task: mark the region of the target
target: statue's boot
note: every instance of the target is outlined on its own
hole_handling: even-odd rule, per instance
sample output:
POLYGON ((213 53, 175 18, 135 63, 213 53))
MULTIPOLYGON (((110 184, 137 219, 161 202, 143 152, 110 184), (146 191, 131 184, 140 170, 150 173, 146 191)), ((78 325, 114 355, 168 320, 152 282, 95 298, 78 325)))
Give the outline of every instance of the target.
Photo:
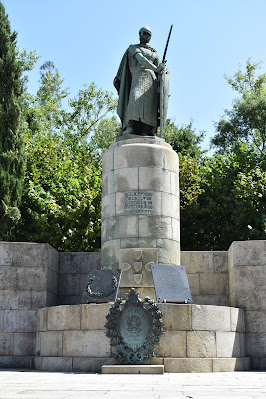
POLYGON ((131 126, 127 126, 125 130, 123 132, 124 135, 129 134, 133 134, 133 128, 131 126))

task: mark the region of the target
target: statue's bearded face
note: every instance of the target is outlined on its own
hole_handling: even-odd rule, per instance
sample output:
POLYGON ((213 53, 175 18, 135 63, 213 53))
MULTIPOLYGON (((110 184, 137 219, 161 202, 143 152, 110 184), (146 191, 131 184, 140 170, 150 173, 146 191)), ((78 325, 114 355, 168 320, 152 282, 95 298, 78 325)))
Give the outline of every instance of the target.
POLYGON ((151 38, 151 33, 149 31, 145 30, 141 30, 139 34, 140 38, 140 42, 146 44, 147 42, 148 44, 151 38))

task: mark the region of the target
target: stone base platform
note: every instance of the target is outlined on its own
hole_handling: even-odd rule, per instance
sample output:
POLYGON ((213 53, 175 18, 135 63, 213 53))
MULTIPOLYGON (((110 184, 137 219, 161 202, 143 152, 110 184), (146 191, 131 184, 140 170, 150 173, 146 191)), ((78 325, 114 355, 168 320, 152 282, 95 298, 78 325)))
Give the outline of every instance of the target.
MULTIPOLYGON (((152 359, 152 365, 164 366, 164 371, 176 373, 181 372, 207 372, 245 370, 250 370, 250 359, 246 357, 245 330, 244 310, 222 306, 183 304, 165 304, 158 305, 163 312, 164 328, 165 332, 161 338, 160 346, 155 347, 156 357, 152 359)), ((99 372, 103 365, 115 365, 114 350, 110 345, 110 341, 106 336, 105 317, 109 310, 109 304, 64 305, 38 309, 38 329, 36 339, 36 356, 34 360, 34 369, 46 371, 66 371, 99 372)))
MULTIPOLYGON (((115 364, 115 359, 109 358, 73 357, 50 357, 36 357, 32 359, 33 362, 33 369, 41 371, 70 372, 97 372, 119 374, 160 374, 159 370, 162 369, 167 373, 198 373, 246 371, 250 370, 251 366, 250 357, 236 358, 153 358, 150 365, 136 365, 132 366, 115 364), (139 366, 141 368, 140 372, 137 371, 139 366), (157 366, 158 370, 154 367, 157 366)), ((1 363, 4 368, 9 368, 8 359, 7 359, 1 363)), ((28 366, 28 369, 32 368, 28 366)))
POLYGON ((164 366, 162 365, 103 365, 101 369, 102 374, 164 374, 164 366))
POLYGON ((160 364, 164 365, 164 371, 168 373, 198 373, 205 372, 203 373, 216 372, 225 372, 242 371, 246 371, 250 370, 251 365, 251 361, 250 357, 245 357, 241 358, 163 358, 156 358, 152 359, 152 364, 160 364))
POLYGON ((33 369, 34 361, 35 357, 33 356, 10 356, 6 355, 8 356, 0 356, 0 369, 29 369, 27 370, 33 369))
POLYGON ((71 372, 91 372, 100 373, 103 365, 113 365, 117 362, 115 359, 108 357, 103 358, 99 357, 98 358, 92 357, 83 357, 57 356, 59 357, 51 356, 46 356, 42 357, 38 356, 34 358, 33 365, 33 369, 41 371, 71 372))

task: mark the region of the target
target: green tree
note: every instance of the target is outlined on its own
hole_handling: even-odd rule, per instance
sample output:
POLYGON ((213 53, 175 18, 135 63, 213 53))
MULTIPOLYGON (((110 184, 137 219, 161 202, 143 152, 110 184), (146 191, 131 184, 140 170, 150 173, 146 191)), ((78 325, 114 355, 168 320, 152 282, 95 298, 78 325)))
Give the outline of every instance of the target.
POLYGON ((174 122, 168 119, 165 126, 164 138, 179 155, 179 171, 180 193, 180 214, 181 244, 183 250, 190 249, 195 245, 194 241, 195 215, 197 212, 198 202, 198 197, 202 190, 200 186, 201 177, 200 170, 200 162, 205 152, 199 147, 204 137, 204 132, 197 134, 193 128, 191 120, 188 125, 176 126, 174 122))
POLYGON ((190 250, 197 247, 196 237, 194 232, 197 230, 197 220, 196 216, 198 213, 198 198, 202 191, 201 186, 201 166, 198 160, 195 159, 186 155, 179 154, 179 172, 180 194, 180 220, 181 242, 182 250, 190 250))
POLYGON ((168 142, 177 153, 188 156, 193 158, 197 158, 201 157, 205 152, 200 149, 200 144, 204 138, 205 132, 200 132, 200 134, 196 133, 192 126, 192 121, 188 124, 180 127, 176 126, 174 122, 169 119, 167 119, 163 138, 168 142))
POLYGON ((118 129, 118 123, 116 118, 107 114, 115 108, 116 104, 111 94, 100 89, 93 83, 81 90, 76 98, 68 100, 68 93, 63 87, 63 81, 52 62, 47 62, 41 68, 40 87, 35 96, 27 93, 24 98, 24 108, 26 116, 26 147, 27 161, 21 208, 22 219, 16 229, 15 239, 25 241, 48 242, 58 250, 67 251, 85 251, 100 250, 101 203, 101 154, 114 139, 115 134, 118 129), (62 103, 65 98, 71 106, 65 109, 62 103))
POLYGON ((190 224, 183 225, 185 241, 181 239, 182 249, 199 250, 227 250, 234 240, 266 239, 266 161, 265 154, 258 153, 254 148, 249 148, 246 144, 240 143, 234 146, 234 150, 227 150, 223 155, 219 154, 205 160, 200 167, 200 189, 190 215, 190 224))
POLYGON ((16 240, 43 242, 47 242, 57 249, 63 251, 92 251, 100 248, 101 198, 101 170, 94 161, 93 156, 89 153, 87 145, 83 144, 76 146, 74 154, 64 138, 57 134, 36 134, 35 136, 27 139, 27 167, 21 207, 22 218, 16 230, 16 240))
POLYGON ((95 129, 94 137, 93 137, 92 141, 94 152, 98 152, 101 156, 109 147, 115 140, 116 137, 120 134, 122 130, 120 120, 119 122, 115 114, 111 117, 105 117, 99 121, 96 128, 95 129))
POLYGON ((85 141, 89 143, 94 141, 95 132, 98 127, 100 122, 116 109, 117 101, 110 92, 102 90, 103 89, 97 87, 94 82, 89 85, 84 85, 83 89, 79 91, 78 95, 74 98, 69 100, 69 105, 71 109, 68 113, 68 122, 67 120, 69 138, 70 137, 77 142, 85 141))
POLYGON ((221 153, 228 147, 233 147, 237 141, 246 142, 255 147, 257 151, 264 152, 266 147, 266 74, 258 74, 258 70, 261 66, 261 63, 253 63, 248 59, 244 72, 240 69, 231 77, 226 76, 226 79, 233 89, 239 93, 239 97, 234 100, 231 110, 225 110, 225 114, 222 118, 216 125, 217 133, 212 140, 212 144, 218 147, 221 153))
POLYGON ((28 51, 24 49, 18 55, 22 70, 23 74, 22 80, 23 82, 23 88, 24 94, 26 93, 28 80, 28 76, 26 73, 33 70, 37 61, 39 57, 36 53, 35 51, 28 51))
POLYGON ((28 127, 28 135, 33 136, 36 134, 49 134, 58 133, 62 134, 66 131, 67 113, 62 107, 62 100, 68 96, 68 91, 62 88, 63 79, 60 76, 59 72, 51 61, 46 61, 40 68, 40 85, 36 95, 31 95, 27 93, 24 98, 26 119, 28 127))
POLYGON ((22 103, 23 86, 22 77, 22 69, 16 46, 16 40, 17 34, 11 31, 10 24, 3 5, 0 1, 0 240, 9 239, 12 229, 20 219, 20 214, 19 207, 21 198, 25 159, 24 148, 22 111, 21 113, 22 103))

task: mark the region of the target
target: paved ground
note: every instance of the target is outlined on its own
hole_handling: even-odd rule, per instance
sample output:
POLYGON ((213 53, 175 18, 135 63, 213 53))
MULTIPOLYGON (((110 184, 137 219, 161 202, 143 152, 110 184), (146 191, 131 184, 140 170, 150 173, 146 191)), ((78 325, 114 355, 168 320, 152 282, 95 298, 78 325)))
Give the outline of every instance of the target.
POLYGON ((246 372, 224 373, 180 374, 148 375, 108 375, 77 373, 59 373, 13 370, 0 370, 0 399, 8 399, 12 398, 21 399, 67 399, 71 398, 80 399, 94 399, 99 398, 110 399, 162 399, 166 398, 181 399, 210 399, 214 398, 225 399, 257 399, 266 398, 266 372, 246 372))

